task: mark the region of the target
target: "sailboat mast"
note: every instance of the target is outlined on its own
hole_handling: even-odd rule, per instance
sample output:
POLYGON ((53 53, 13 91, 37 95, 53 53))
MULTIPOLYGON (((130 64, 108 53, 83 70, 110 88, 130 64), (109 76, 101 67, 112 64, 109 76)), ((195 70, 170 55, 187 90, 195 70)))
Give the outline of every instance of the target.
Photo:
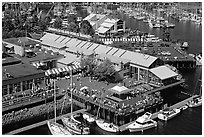
POLYGON ((56 80, 54 78, 54 110, 55 122, 56 124, 56 86, 55 82, 56 80))
POLYGON ((72 116, 73 109, 73 105, 72 96, 73 84, 73 80, 72 69, 70 74, 71 76, 71 114, 72 116))

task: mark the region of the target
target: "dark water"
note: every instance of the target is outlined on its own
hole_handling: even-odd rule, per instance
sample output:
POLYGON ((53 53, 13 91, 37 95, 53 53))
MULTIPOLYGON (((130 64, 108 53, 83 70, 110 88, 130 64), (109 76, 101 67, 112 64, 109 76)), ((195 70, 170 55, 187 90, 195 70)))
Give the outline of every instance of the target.
MULTIPOLYGON (((130 133, 126 131, 120 134, 129 135, 135 135, 139 134, 150 135, 201 135, 202 133, 202 107, 197 107, 199 108, 188 108, 188 109, 184 111, 176 117, 167 122, 158 121, 158 126, 157 128, 148 130, 142 133, 141 132, 135 133, 130 133)), ((168 20, 176 25, 174 29, 169 30, 171 34, 171 38, 189 42, 189 48, 187 52, 196 54, 197 53, 201 53, 202 51, 202 27, 191 22, 178 22, 173 19, 169 18, 168 19, 168 20)), ((153 34, 162 38, 162 35, 163 31, 159 29, 153 29, 149 28, 148 24, 144 23, 140 20, 139 22, 132 18, 130 18, 126 15, 122 14, 118 14, 118 17, 125 20, 126 22, 126 26, 128 26, 132 29, 139 29, 139 30, 153 34)), ((187 90, 183 92, 185 92, 193 94, 193 93, 197 93, 199 92, 199 88, 200 83, 198 83, 198 79, 200 79, 201 69, 203 68, 198 68, 194 71, 186 72, 182 72, 183 75, 186 80, 186 83, 188 86, 187 90)), ((47 125, 46 125, 39 127, 19 134, 30 135, 28 134, 35 135, 49 135, 50 133, 48 128, 47 125)), ((111 133, 104 131, 95 125, 94 124, 91 128, 91 134, 100 135, 109 135, 113 133, 111 133)), ((84 12, 80 12, 82 13, 84 17, 84 12)))
MULTIPOLYGON (((186 21, 179 22, 174 19, 170 17, 165 17, 170 23, 174 23, 175 24, 175 28, 173 29, 168 29, 168 30, 170 33, 170 38, 178 40, 182 42, 186 41, 188 42, 190 46, 187 52, 195 54, 196 53, 200 53, 202 50, 202 25, 198 25, 190 21, 186 21)), ((119 13, 117 14, 118 18, 119 18, 126 21, 126 26, 128 26, 128 28, 134 29, 138 29, 141 31, 156 35, 157 36, 161 38, 162 38, 163 32, 163 30, 159 28, 150 28, 148 24, 149 23, 145 23, 142 21, 138 21, 135 19, 127 15, 122 13, 119 13)))

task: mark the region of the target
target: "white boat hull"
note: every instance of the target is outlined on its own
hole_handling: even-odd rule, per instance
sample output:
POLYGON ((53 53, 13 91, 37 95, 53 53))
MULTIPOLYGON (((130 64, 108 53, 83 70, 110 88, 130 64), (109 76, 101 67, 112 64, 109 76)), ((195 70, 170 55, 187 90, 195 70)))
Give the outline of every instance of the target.
POLYGON ((95 120, 95 119, 86 114, 83 114, 83 118, 89 122, 89 123, 93 123, 95 120))
POLYGON ((118 127, 115 126, 115 125, 107 123, 102 120, 96 120, 96 124, 102 129, 109 132, 117 132, 119 130, 118 127))
POLYGON ((202 105, 202 101, 201 101, 197 103, 189 104, 188 106, 192 108, 194 107, 198 107, 202 105))
POLYGON ((162 120, 166 121, 171 119, 176 116, 176 115, 180 113, 180 109, 174 109, 175 113, 172 114, 167 116, 166 115, 161 113, 159 115, 158 113, 158 117, 161 121, 162 120))
POLYGON ((81 130, 78 126, 77 128, 77 124, 73 122, 70 121, 69 118, 62 117, 62 119, 61 119, 63 123, 67 129, 75 134, 79 135, 83 134, 84 135, 88 135, 90 132, 88 128, 84 128, 84 129, 82 132, 81 130))
POLYGON ((157 127, 157 123, 155 121, 154 123, 145 125, 142 125, 138 124, 134 126, 135 125, 131 125, 128 127, 130 132, 135 132, 142 131, 142 132, 149 129, 157 127))
POLYGON ((70 132, 67 130, 61 125, 60 124, 48 121, 47 124, 50 131, 52 135, 72 135, 71 132, 70 132))

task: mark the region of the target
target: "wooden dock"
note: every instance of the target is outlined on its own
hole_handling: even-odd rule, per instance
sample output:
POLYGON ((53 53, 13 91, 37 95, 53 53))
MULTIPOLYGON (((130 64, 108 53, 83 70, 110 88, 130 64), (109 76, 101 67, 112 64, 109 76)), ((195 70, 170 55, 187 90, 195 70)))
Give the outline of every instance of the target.
MULTIPOLYGON (((184 106, 191 100, 195 97, 197 97, 197 95, 195 95, 186 99, 171 106, 169 107, 174 109, 177 108, 182 108, 180 107, 184 106)), ((119 130, 122 132, 126 130, 128 130, 128 128, 127 127, 131 124, 135 122, 136 121, 132 121, 132 122, 125 124, 119 127, 119 130)), ((151 119, 156 119, 158 114, 160 113, 158 112, 152 114, 151 119)))
MULTIPOLYGON (((14 135, 22 132, 25 131, 38 127, 43 125, 47 124, 47 121, 49 120, 46 120, 44 121, 30 125, 25 127, 14 130, 8 133, 5 134, 7 135, 14 135)), ((62 116, 66 116, 64 117, 71 115, 71 113, 66 113, 68 114, 61 115, 56 118, 58 120, 60 120, 62 116)), ((74 111, 73 114, 74 114, 86 111, 86 109, 79 109, 81 110, 74 111)), ((54 120, 54 118, 52 119, 48 119, 50 120, 54 120)))

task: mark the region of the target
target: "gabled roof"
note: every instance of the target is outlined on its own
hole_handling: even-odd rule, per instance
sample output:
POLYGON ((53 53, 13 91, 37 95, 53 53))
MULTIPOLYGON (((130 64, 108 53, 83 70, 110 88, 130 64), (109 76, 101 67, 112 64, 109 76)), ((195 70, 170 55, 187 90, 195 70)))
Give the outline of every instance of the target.
POLYGON ((95 14, 89 14, 88 16, 83 19, 84 20, 90 20, 95 16, 97 15, 95 14))
POLYGON ((115 24, 107 22, 106 22, 104 22, 100 25, 106 28, 110 28, 115 24))
POLYGON ((106 53, 106 52, 112 48, 113 47, 103 45, 99 45, 94 51, 98 54, 106 53))
POLYGON ((119 21, 119 19, 113 19, 107 18, 104 22, 113 24, 119 21))
POLYGON ((72 39, 67 43, 66 42, 67 47, 75 47, 82 41, 74 38, 72 39))
POLYGON ((110 60, 111 62, 119 64, 122 62, 124 64, 128 63, 129 62, 131 61, 123 58, 117 57, 110 55, 102 53, 103 54, 99 54, 98 57, 99 58, 103 60, 106 58, 110 60))
POLYGON ((120 95, 120 94, 124 94, 129 92, 133 90, 126 88, 128 87, 123 86, 119 86, 117 85, 112 88, 108 90, 112 92, 120 95))
POLYGON ((105 28, 101 26, 101 28, 100 26, 97 30, 97 32, 102 34, 106 33, 109 29, 110 28, 105 28))
POLYGON ((126 51, 121 57, 132 61, 130 62, 133 63, 137 65, 143 66, 144 67, 149 68, 152 63, 159 58, 145 54, 134 52, 130 51, 126 51))
POLYGON ((151 72, 162 80, 163 80, 174 77, 178 75, 177 73, 171 70, 171 69, 164 65, 165 66, 161 66, 154 68, 150 69, 150 73, 151 72))

